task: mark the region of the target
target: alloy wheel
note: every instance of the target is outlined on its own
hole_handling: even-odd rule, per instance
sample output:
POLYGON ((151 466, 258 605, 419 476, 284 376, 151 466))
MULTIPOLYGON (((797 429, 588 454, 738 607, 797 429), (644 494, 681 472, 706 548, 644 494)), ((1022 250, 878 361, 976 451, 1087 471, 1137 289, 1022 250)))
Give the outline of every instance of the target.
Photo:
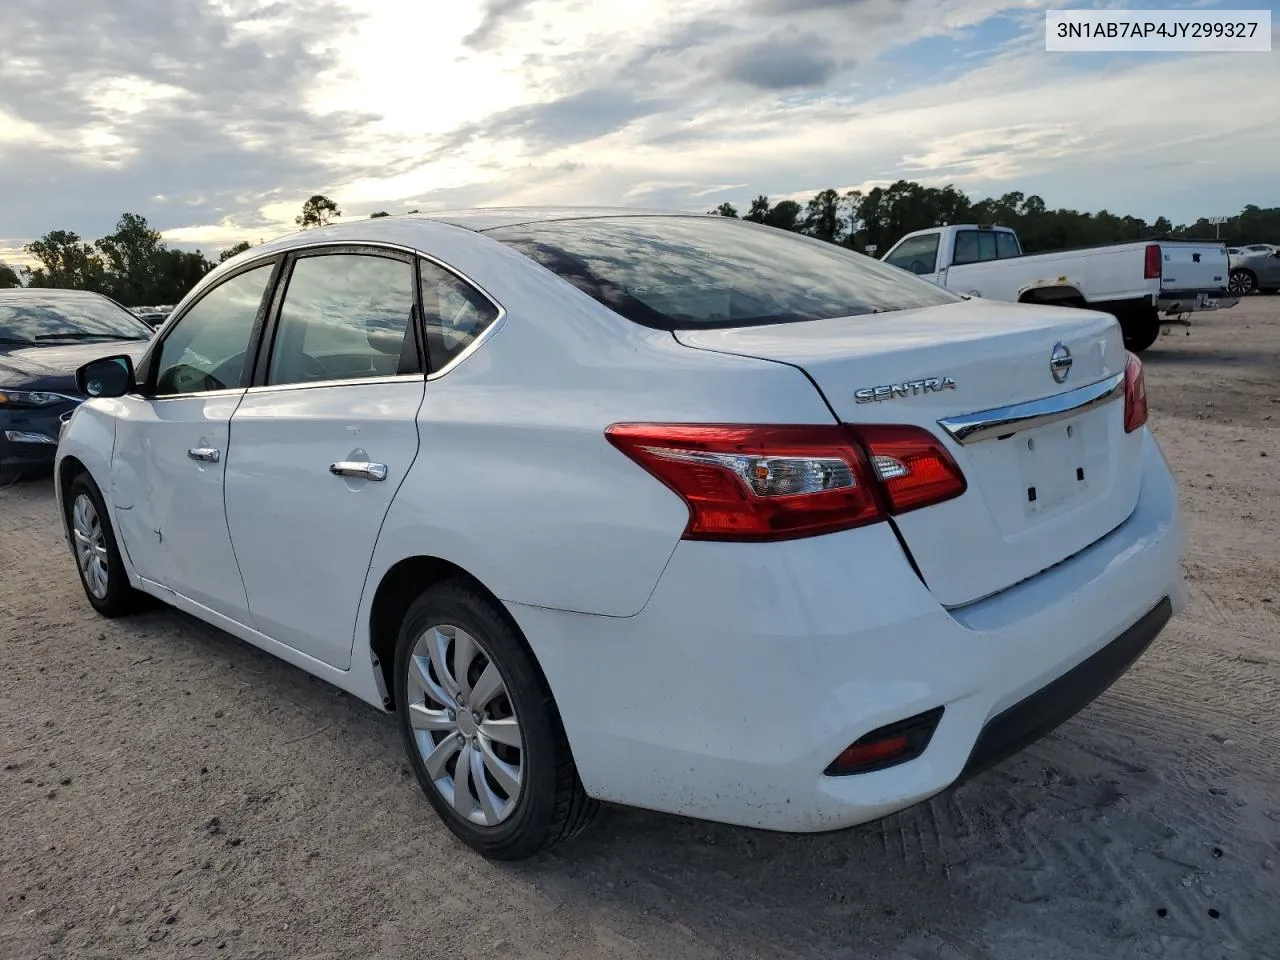
POLYGON ((1253 291, 1254 285, 1254 279, 1252 275, 1246 271, 1241 270, 1230 273, 1229 280, 1229 293, 1233 296, 1239 297, 1247 295, 1253 291))
POLYGON ((460 816, 479 826, 493 827, 507 819, 515 809, 525 782, 523 735, 514 705, 500 671, 486 649, 476 638, 459 627, 446 624, 427 628, 416 641, 408 663, 408 713, 414 739, 432 785, 460 816))
POLYGON ((81 575, 87 588, 93 597, 99 600, 105 599, 109 589, 108 555, 105 534, 94 503, 87 494, 80 493, 74 501, 72 514, 73 522, 73 533, 76 555, 81 575))

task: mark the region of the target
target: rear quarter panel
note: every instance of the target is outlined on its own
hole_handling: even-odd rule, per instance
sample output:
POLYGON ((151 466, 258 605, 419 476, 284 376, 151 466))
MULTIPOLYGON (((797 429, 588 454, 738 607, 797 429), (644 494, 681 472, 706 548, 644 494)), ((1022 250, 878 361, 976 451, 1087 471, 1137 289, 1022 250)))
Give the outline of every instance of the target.
MULTIPOLYGON (((467 272, 509 311, 501 327, 474 353, 442 377, 429 381, 418 421, 422 451, 392 505, 373 557, 365 603, 386 572, 402 558, 439 556, 467 570, 504 601, 616 617, 633 616, 643 608, 687 524, 688 510, 676 495, 604 439, 608 424, 635 421, 832 423, 834 418, 811 383, 797 370, 786 365, 688 349, 666 332, 642 328, 612 313, 549 272, 491 240, 479 239, 492 247, 485 257, 470 257, 467 272)), ((456 264, 461 258, 444 249, 430 252, 456 264)))

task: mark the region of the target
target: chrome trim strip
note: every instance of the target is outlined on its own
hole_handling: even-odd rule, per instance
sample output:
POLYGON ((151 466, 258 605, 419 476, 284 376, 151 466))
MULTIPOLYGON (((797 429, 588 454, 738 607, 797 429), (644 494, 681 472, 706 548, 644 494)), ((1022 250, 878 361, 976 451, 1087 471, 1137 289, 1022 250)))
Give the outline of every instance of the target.
POLYGON ((244 393, 246 388, 238 387, 206 391, 195 391, 186 393, 149 396, 138 393, 133 393, 126 395, 133 398, 153 402, 158 402, 227 396, 244 393))
POLYGON ((247 388, 247 394, 260 394, 332 387, 414 382, 421 383, 425 379, 422 373, 404 375, 376 376, 281 384, 270 384, 247 388))
POLYGON ((1077 415, 1093 407, 1109 402, 1121 392, 1126 375, 1122 372, 1098 382, 1051 397, 939 420, 938 424, 957 442, 964 445, 1045 425, 1077 415))

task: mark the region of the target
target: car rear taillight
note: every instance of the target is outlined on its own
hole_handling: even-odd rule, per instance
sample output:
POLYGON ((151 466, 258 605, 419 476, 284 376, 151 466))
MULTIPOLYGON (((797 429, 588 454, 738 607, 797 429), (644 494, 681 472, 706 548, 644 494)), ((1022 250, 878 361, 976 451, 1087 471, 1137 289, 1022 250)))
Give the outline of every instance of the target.
POLYGON ((1148 421, 1148 407, 1142 363, 1136 355, 1128 354, 1125 368, 1124 405, 1124 428, 1127 434, 1137 430, 1148 421))
POLYGON ((869 425, 849 428, 870 454, 873 468, 887 499, 889 513, 898 514, 959 496, 966 490, 967 483, 956 462, 936 438, 920 427, 869 425))
POLYGON ((691 514, 683 538, 701 540, 758 541, 785 540, 854 528, 960 494, 966 488, 958 467, 928 432, 912 427, 845 428, 841 426, 701 424, 615 424, 606 430, 607 440, 683 498, 691 514))
POLYGON ((1160 279, 1162 275, 1162 258, 1161 247, 1157 244, 1148 244, 1145 250, 1144 279, 1160 279))

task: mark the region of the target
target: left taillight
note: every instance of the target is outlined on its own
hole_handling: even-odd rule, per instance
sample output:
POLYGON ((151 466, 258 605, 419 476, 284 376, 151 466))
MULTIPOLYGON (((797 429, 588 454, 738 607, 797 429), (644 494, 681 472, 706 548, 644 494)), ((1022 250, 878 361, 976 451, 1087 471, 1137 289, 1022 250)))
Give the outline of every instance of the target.
POLYGON ((949 455, 927 431, 912 427, 853 427, 818 425, 659 424, 614 424, 605 431, 610 442, 680 496, 691 513, 683 538, 701 540, 762 541, 791 539, 858 527, 963 493, 964 477, 949 455))
POLYGON ((1142 363, 1136 355, 1129 353, 1127 357, 1125 371, 1124 398, 1124 428, 1126 433, 1133 432, 1144 425, 1148 418, 1148 405, 1145 386, 1145 380, 1142 363))

